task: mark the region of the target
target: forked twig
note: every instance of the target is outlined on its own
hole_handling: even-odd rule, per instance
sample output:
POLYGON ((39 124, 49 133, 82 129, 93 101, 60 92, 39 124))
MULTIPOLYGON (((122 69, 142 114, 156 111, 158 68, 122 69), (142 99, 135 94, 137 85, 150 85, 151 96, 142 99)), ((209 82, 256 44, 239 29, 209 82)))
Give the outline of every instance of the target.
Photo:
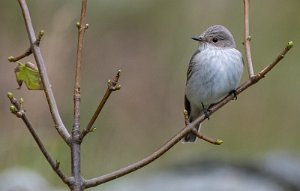
POLYGON ((74 96, 73 94, 74 100, 74 107, 73 124, 72 131, 71 152, 71 172, 74 179, 74 183, 71 187, 73 191, 83 191, 82 183, 83 185, 83 180, 81 176, 81 144, 80 137, 81 133, 80 128, 80 103, 81 99, 80 82, 81 65, 82 61, 82 55, 84 36, 85 32, 88 27, 89 26, 85 24, 86 16, 87 0, 82 0, 81 14, 80 18, 80 22, 76 24, 78 29, 78 38, 77 45, 76 60, 75 75, 74 96))
POLYGON ((24 123, 34 139, 38 146, 40 150, 41 151, 48 162, 57 175, 59 176, 62 181, 68 185, 70 181, 70 179, 66 176, 64 174, 59 168, 59 162, 53 160, 51 156, 48 152, 44 145, 32 126, 26 115, 25 110, 22 109, 22 106, 23 99, 19 99, 22 100, 22 101, 18 101, 14 96, 13 98, 13 94, 9 92, 8 95, 8 97, 11 103, 12 104, 10 108, 11 112, 15 114, 18 118, 21 118, 24 123))
MULTIPOLYGON (((29 48, 22 54, 16 57, 12 56, 9 56, 8 59, 9 62, 16 62, 32 54, 32 47, 29 48)), ((41 40, 44 34, 44 32, 42 29, 39 33, 38 37, 34 44, 37 44, 35 45, 39 46, 41 40)))
POLYGON ((24 53, 16 57, 12 56, 8 57, 8 61, 11 62, 16 62, 32 54, 32 52, 31 48, 28 48, 24 53))
POLYGON ((19 3, 22 11, 28 36, 30 43, 31 50, 34 55, 39 71, 47 100, 51 115, 55 125, 55 127, 60 135, 64 140, 68 145, 69 143, 70 135, 63 123, 60 115, 58 109, 49 80, 44 62, 44 60, 42 56, 41 51, 37 43, 37 39, 33 28, 31 19, 26 0, 18 0, 19 3))
MULTIPOLYGON (((108 174, 85 181, 85 188, 93 187, 123 176, 139 169, 150 163, 161 156, 182 139, 188 132, 198 133, 194 131, 197 131, 192 127, 201 122, 203 122, 207 117, 203 114, 200 116, 186 127, 184 128, 178 133, 170 140, 159 149, 152 154, 145 158, 139 161, 121 169, 108 174)), ((249 79, 239 87, 236 91, 237 95, 241 93, 264 77, 267 73, 271 71, 273 67, 277 65, 279 62, 292 47, 292 42, 289 42, 285 48, 276 58, 273 62, 257 74, 252 77, 254 78, 249 79)), ((223 99, 212 107, 210 109, 209 116, 215 112, 221 108, 233 99, 235 95, 230 94, 223 99)), ((199 138, 203 138, 201 135, 200 137, 197 135, 199 138)))
MULTIPOLYGON (((192 128, 191 132, 195 134, 198 138, 203 140, 209 143, 217 145, 221 145, 223 142, 222 140, 218 139, 214 139, 206 136, 199 132, 196 128, 192 128)), ((185 111, 182 113, 184 113, 185 127, 188 127, 190 123, 188 117, 189 119, 187 110, 183 110, 185 111)))
MULTIPOLYGON (((59 169, 60 161, 54 161, 46 150, 38 136, 35 132, 27 118, 24 111, 21 107, 21 104, 14 98, 12 94, 8 96, 12 103, 11 110, 17 117, 21 118, 34 138, 40 149, 51 166, 58 176, 74 191, 81 191, 87 188, 96 186, 123 176, 139 169, 149 164, 160 157, 181 140, 187 134, 192 132, 199 138, 214 144, 221 144, 221 141, 212 139, 201 134, 192 126, 205 120, 207 116, 203 114, 191 123, 186 123, 185 127, 180 130, 177 134, 153 153, 145 158, 128 166, 107 174, 87 180, 81 177, 80 168, 80 145, 85 135, 92 131, 92 127, 94 123, 106 102, 112 92, 119 89, 118 81, 120 73, 120 70, 113 81, 109 81, 107 90, 91 120, 84 130, 80 133, 80 68, 82 57, 82 52, 84 33, 88 26, 85 22, 87 0, 82 0, 82 7, 80 20, 77 24, 78 30, 78 41, 76 63, 76 68, 74 92, 74 119, 72 131, 72 137, 68 132, 61 120, 54 98, 47 75, 40 49, 38 46, 39 41, 36 39, 28 9, 26 4, 26 0, 18 0, 21 6, 31 46, 29 51, 16 58, 11 58, 11 60, 18 59, 24 57, 28 54, 33 53, 41 76, 50 110, 58 132, 65 141, 71 147, 72 177, 66 177, 59 169)), ((229 102, 237 95, 241 93, 251 86, 258 82, 280 62, 292 47, 294 43, 290 42, 285 48, 276 58, 272 63, 255 75, 253 69, 250 47, 249 24, 249 4, 248 0, 244 0, 245 18, 245 33, 244 45, 246 53, 247 63, 248 67, 249 79, 240 86, 236 91, 236 95, 230 94, 217 103, 210 107, 209 115, 211 115, 229 102)))

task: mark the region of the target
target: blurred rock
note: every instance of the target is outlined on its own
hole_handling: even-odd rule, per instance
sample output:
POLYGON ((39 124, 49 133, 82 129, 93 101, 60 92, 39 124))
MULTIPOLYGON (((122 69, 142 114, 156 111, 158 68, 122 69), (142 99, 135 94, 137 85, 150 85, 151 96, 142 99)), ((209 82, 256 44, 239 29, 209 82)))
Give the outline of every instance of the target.
MULTIPOLYGON (((102 186, 101 190, 106 191, 183 191, 272 191, 300 191, 300 162, 299 158, 287 154, 279 153, 274 153, 254 160, 250 159, 235 161, 222 160, 218 157, 196 160, 183 163, 182 160, 179 164, 172 165, 154 173, 140 176, 134 179, 134 175, 119 179, 102 186)), ((51 188, 45 179, 38 174, 30 170, 21 168, 14 168, 2 172, 0 175, 0 191, 67 191, 62 189, 51 188)), ((99 190, 100 188, 97 187, 90 190, 99 190)))
POLYGON ((264 159, 263 159, 261 164, 259 167, 264 174, 267 174, 282 185, 286 185, 284 186, 289 190, 300 190, 300 163, 299 158, 293 157, 293 156, 281 153, 275 153, 267 155, 264 159))
POLYGON ((121 179, 113 183, 116 184, 105 187, 104 191, 112 190, 125 191, 152 191, 156 190, 169 191, 241 191, 300 191, 300 160, 294 157, 280 154, 278 155, 273 154, 265 157, 263 159, 239 162, 225 161, 210 159, 190 162, 184 165, 176 165, 157 173, 150 175, 140 177, 134 180, 127 178, 121 179))
POLYGON ((13 168, 7 170, 0 173, 0 190, 3 191, 67 191, 62 189, 58 189, 50 187, 46 180, 41 176, 35 172, 27 169, 21 168, 13 168))

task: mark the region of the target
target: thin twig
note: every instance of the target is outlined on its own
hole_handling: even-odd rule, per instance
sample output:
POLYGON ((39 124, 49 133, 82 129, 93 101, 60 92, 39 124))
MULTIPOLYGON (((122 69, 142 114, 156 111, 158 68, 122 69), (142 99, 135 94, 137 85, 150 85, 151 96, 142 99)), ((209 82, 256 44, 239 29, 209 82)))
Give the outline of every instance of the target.
POLYGON ((107 89, 95 112, 93 115, 86 128, 83 129, 81 136, 81 142, 85 136, 90 132, 93 132, 94 130, 93 125, 96 120, 101 112, 105 104, 113 91, 120 90, 121 86, 122 85, 118 85, 118 81, 120 76, 121 70, 119 70, 113 80, 108 80, 107 89))
POLYGON ((74 179, 74 183, 72 186, 72 190, 75 191, 82 191, 83 189, 82 184, 83 186, 83 180, 81 176, 81 169, 80 146, 81 143, 80 138, 80 101, 81 97, 80 88, 80 71, 82 60, 82 54, 84 35, 88 25, 85 24, 86 16, 87 0, 82 0, 82 4, 80 20, 79 25, 77 22, 78 32, 77 50, 76 57, 75 77, 74 94, 74 112, 72 132, 71 155, 71 167, 72 175, 74 179))
POLYGON ((278 62, 283 59, 286 54, 293 46, 293 42, 291 40, 286 47, 282 52, 282 53, 278 55, 276 59, 267 67, 263 69, 263 70, 258 73, 258 75, 261 75, 259 76, 264 77, 271 69, 272 71, 273 66, 274 68, 278 62))
MULTIPOLYGON (((206 116, 203 114, 200 116, 186 127, 184 128, 178 133, 170 140, 159 149, 144 159, 141 160, 126 167, 122 168, 118 170, 102 176, 90 179, 85 181, 84 187, 87 188, 96 186, 115 179, 128 174, 141 168, 152 162, 161 156, 165 153, 178 142, 188 133, 192 131, 192 132, 196 134, 195 130, 193 130, 193 126, 197 124, 206 120, 206 116)), ((271 71, 273 67, 277 65, 279 62, 292 47, 292 41, 286 47, 273 62, 264 69, 257 74, 253 76, 252 80, 249 79, 239 87, 236 91, 237 95, 241 93, 264 77, 267 73, 271 71)), ((233 99, 235 95, 230 94, 223 99, 212 107, 210 109, 209 116, 215 112, 221 108, 233 99)), ((200 136, 197 137, 201 138, 201 134, 200 136)))
POLYGON ((80 20, 79 24, 77 24, 78 30, 78 37, 77 46, 76 61, 75 76, 74 95, 74 119, 72 133, 80 134, 80 99, 81 95, 80 90, 80 71, 82 59, 82 54, 84 35, 87 28, 86 26, 83 26, 85 22, 86 16, 86 14, 87 0, 82 0, 82 6, 80 20))
MULTIPOLYGON (((12 56, 8 57, 8 61, 11 62, 16 62, 32 54, 32 45, 31 47, 27 49, 24 53, 16 57, 12 56)), ((39 46, 42 36, 43 38, 44 32, 43 30, 39 32, 39 35, 37 39, 34 44, 38 46, 39 46)))
MULTIPOLYGON (((32 54, 32 47, 29 48, 22 54, 16 57, 12 56, 8 57, 8 61, 11 62, 16 62, 32 54)), ((37 39, 34 44, 37 44, 35 45, 39 46, 41 40, 44 34, 44 31, 43 30, 39 32, 39 35, 37 39)))
POLYGON ((54 171, 60 178, 65 184, 69 185, 70 181, 70 179, 66 176, 64 174, 59 168, 59 162, 53 160, 52 158, 43 144, 41 140, 35 131, 27 117, 25 111, 22 109, 21 104, 21 103, 17 101, 17 99, 13 97, 12 93, 8 93, 8 98, 9 98, 11 103, 15 108, 12 112, 18 117, 22 119, 25 124, 27 128, 30 132, 32 136, 37 144, 40 150, 43 154, 46 159, 54 171))
POLYGON ((244 0, 244 43, 243 43, 245 51, 247 63, 249 78, 252 78, 254 76, 254 72, 253 67, 251 53, 250 43, 251 37, 249 34, 249 0, 244 0))
POLYGON ((210 143, 216 145, 220 145, 224 142, 222 140, 218 139, 214 139, 204 135, 202 133, 198 132, 198 130, 194 128, 192 129, 192 133, 194 133, 198 138, 210 143))
MULTIPOLYGON (((200 139, 201 139, 207 142, 212 144, 219 145, 223 143, 223 141, 219 139, 214 139, 206 136, 199 132, 198 131, 196 128, 194 128, 190 131, 193 133, 200 139)), ((189 120, 189 118, 187 110, 184 110, 183 115, 184 113, 184 116, 185 126, 188 127, 190 123, 189 120)))
POLYGON ((12 56, 8 57, 8 61, 11 62, 16 62, 32 54, 32 52, 31 48, 28 48, 24 53, 16 57, 12 56))
POLYGON ((32 52, 33 52, 41 78, 48 104, 55 126, 55 127, 60 135, 68 145, 69 141, 70 135, 63 123, 60 115, 58 109, 49 80, 44 62, 41 52, 41 51, 37 43, 36 44, 37 39, 33 28, 31 19, 26 0, 18 0, 21 7, 29 39, 32 52))

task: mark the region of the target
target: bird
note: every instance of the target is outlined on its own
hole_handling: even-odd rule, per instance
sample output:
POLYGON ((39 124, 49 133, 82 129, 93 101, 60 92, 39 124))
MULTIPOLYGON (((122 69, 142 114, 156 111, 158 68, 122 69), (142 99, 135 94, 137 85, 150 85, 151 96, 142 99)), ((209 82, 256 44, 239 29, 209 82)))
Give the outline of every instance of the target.
MULTIPOLYGON (((236 90, 240 83, 243 72, 243 67, 244 67, 242 55, 236 48, 235 41, 230 31, 225 27, 221 25, 214 25, 207 28, 201 35, 192 37, 193 40, 198 41, 198 48, 192 56, 188 65, 187 76, 184 100, 184 106, 188 116, 188 122, 191 123, 198 117, 204 113, 207 118, 209 117, 209 106, 219 101, 231 92, 236 96, 236 90)), ((196 135, 190 132, 183 138, 182 142, 194 142, 196 139, 196 135)), ((201 123, 198 123, 193 127, 200 131, 201 123)))

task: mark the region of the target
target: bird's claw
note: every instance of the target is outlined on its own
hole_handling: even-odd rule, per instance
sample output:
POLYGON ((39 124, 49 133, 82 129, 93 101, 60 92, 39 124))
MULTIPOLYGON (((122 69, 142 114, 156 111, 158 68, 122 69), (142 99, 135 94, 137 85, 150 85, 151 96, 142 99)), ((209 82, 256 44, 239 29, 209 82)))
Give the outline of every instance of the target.
POLYGON ((229 92, 229 94, 233 94, 234 95, 233 100, 237 100, 237 91, 235 90, 233 90, 229 92))
POLYGON ((206 119, 207 117, 208 121, 210 119, 209 116, 209 115, 211 111, 209 109, 204 109, 203 111, 206 119))
POLYGON ((207 118, 209 121, 209 115, 211 111, 210 109, 205 108, 203 103, 201 103, 203 110, 203 114, 204 112, 205 118, 207 118))

